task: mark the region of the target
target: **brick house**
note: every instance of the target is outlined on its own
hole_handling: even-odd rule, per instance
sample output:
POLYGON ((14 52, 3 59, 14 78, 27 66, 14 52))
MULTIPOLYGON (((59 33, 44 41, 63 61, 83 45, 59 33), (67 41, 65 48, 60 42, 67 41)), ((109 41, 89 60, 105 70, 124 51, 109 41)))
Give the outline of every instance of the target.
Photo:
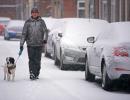
POLYGON ((50 16, 58 18, 61 18, 66 17, 64 18, 71 17, 85 17, 85 12, 86 14, 85 9, 85 0, 35 0, 35 7, 36 5, 39 9, 42 17, 43 16, 50 16))
POLYGON ((86 16, 85 7, 85 0, 0 0, 0 16, 11 17, 9 18, 16 19, 28 19, 26 18, 30 17, 31 8, 35 6, 39 8, 41 16, 46 16, 46 17, 50 16, 58 18, 69 17, 84 17, 86 16))
POLYGON ((52 13, 54 14, 51 14, 55 17, 60 18, 75 17, 85 17, 85 0, 53 0, 52 3, 52 13))
POLYGON ((1 17, 5 17, 16 18, 16 6, 17 8, 16 1, 14 0, 0 0, 0 15, 1 17))
POLYGON ((34 0, 34 6, 35 6, 39 9, 41 16, 46 17, 51 16, 51 12, 52 8, 51 9, 52 5, 51 7, 52 3, 53 0, 34 0))
POLYGON ((24 17, 24 13, 23 9, 27 8, 26 7, 26 3, 27 5, 28 0, 0 0, 0 16, 3 17, 10 17, 12 19, 23 19, 24 17))
POLYGON ((88 9, 90 10, 85 10, 89 13, 89 17, 93 18, 97 18, 107 20, 110 22, 125 21, 129 21, 130 19, 130 0, 86 0, 87 3, 88 1, 88 7, 89 5, 88 9))

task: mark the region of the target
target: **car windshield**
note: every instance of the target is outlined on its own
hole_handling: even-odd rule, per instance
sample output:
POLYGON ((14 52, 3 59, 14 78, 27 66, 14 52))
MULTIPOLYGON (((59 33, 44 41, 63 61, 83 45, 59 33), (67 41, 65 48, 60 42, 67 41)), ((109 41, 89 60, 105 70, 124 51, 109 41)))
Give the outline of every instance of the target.
POLYGON ((105 22, 94 20, 91 21, 87 20, 75 20, 73 21, 69 21, 69 22, 66 26, 65 37, 70 39, 71 40, 76 41, 74 42, 79 42, 83 44, 86 44, 86 41, 87 37, 94 35, 94 36, 98 35, 102 30, 103 32, 103 26, 105 30, 105 26, 107 22, 105 22))

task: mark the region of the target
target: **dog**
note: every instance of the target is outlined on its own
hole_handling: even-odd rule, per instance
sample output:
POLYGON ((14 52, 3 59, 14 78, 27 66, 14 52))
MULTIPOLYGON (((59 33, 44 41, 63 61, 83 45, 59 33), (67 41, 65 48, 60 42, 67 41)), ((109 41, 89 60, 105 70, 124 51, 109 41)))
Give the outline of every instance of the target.
POLYGON ((10 80, 14 81, 15 76, 15 72, 16 68, 15 59, 12 57, 8 57, 7 56, 6 61, 4 68, 4 80, 6 80, 10 81, 10 80))

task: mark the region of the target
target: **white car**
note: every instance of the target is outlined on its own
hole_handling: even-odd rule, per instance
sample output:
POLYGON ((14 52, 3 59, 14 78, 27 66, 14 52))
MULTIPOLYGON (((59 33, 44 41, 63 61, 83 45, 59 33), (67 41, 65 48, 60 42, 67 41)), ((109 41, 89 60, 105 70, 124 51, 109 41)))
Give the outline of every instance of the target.
POLYGON ((25 21, 21 20, 11 20, 8 24, 6 28, 5 29, 4 38, 5 40, 9 40, 13 38, 21 38, 22 34, 22 32, 25 21))
POLYGON ((91 45, 87 47, 86 59, 85 76, 86 80, 90 81, 94 81, 95 80, 95 76, 97 76, 101 77, 102 81, 102 88, 109 91, 113 89, 114 82, 116 82, 113 80, 129 80, 130 78, 130 38, 130 30, 129 25, 130 27, 130 22, 116 22, 118 23, 113 23, 107 26, 104 26, 102 31, 101 32, 97 37, 93 36, 87 38, 87 40, 90 44, 91 45))
MULTIPOLYGON (((94 24, 93 23, 98 23, 98 25, 100 26, 100 29, 101 29, 101 27, 100 24, 103 24, 103 25, 107 23, 106 21, 103 21, 103 20, 97 20, 95 19, 96 20, 92 19, 92 20, 89 20, 89 19, 84 19, 84 18, 68 18, 68 19, 64 19, 65 21, 64 25, 62 26, 62 29, 59 32, 57 32, 58 35, 57 35, 58 37, 56 38, 55 47, 54 47, 55 63, 56 65, 60 65, 60 69, 64 70, 63 69, 65 69, 68 67, 67 65, 83 65, 84 66, 85 65, 85 52, 86 52, 86 46, 87 46, 86 39, 88 36, 90 36, 90 34, 95 34, 95 35, 98 34, 98 32, 96 34, 94 33, 94 24)), ((95 27, 95 32, 97 27, 95 27)))

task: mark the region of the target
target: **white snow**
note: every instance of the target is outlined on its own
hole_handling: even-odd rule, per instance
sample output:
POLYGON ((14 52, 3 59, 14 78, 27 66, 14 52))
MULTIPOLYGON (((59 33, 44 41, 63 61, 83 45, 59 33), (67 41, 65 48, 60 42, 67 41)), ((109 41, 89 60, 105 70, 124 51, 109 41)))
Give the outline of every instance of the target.
POLYGON ((50 17, 42 17, 42 18, 45 22, 46 25, 49 30, 52 30, 54 25, 58 22, 58 19, 57 19, 50 17))
POLYGON ((130 30, 129 25, 130 27, 130 22, 113 22, 115 23, 111 23, 111 26, 113 30, 112 31, 113 37, 115 37, 116 42, 117 40, 120 41, 128 41, 126 42, 130 41, 130 37, 129 39, 130 35, 130 30))
MULTIPOLYGON (((3 78, 3 69, 4 68, 0 67, 0 100, 129 100, 130 96, 129 92, 123 91, 108 92, 103 90, 100 85, 99 83, 95 82, 93 83, 85 81, 84 75, 84 71, 62 71, 57 68, 54 64, 54 61, 50 59, 44 57, 43 53, 42 60, 42 66, 40 75, 40 79, 35 81, 31 81, 29 78, 28 69, 28 58, 27 54, 26 45, 24 47, 24 51, 22 55, 19 59, 17 63, 16 74, 15 80, 14 82, 10 81, 4 81, 3 78)), ((8 41, 4 41, 3 37, 0 37, 0 65, 4 64, 5 60, 6 57, 11 56, 15 58, 19 57, 18 56, 19 48, 19 41, 14 40, 8 41)))
POLYGON ((64 32, 63 32, 64 34, 62 35, 64 35, 61 41, 64 43, 62 44, 67 43, 65 44, 70 43, 77 46, 84 46, 84 47, 88 45, 87 38, 88 37, 92 36, 92 35, 96 36, 105 30, 108 25, 108 22, 103 20, 93 19, 90 20, 86 18, 87 19, 83 18, 66 18, 62 20, 65 20, 66 23, 64 32))

